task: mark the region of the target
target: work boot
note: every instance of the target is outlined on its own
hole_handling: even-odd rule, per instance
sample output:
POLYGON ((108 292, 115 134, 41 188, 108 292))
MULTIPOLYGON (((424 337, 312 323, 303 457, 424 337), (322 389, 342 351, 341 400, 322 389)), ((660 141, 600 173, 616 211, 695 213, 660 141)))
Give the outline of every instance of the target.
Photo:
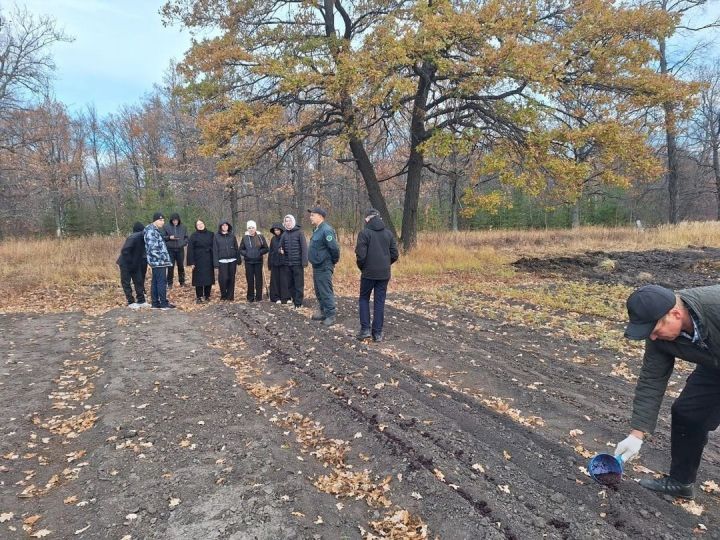
POLYGON ((359 333, 355 336, 358 341, 364 341, 372 337, 372 335, 369 329, 361 329, 359 333))
POLYGON ((329 327, 335 324, 335 316, 330 316, 323 319, 322 324, 327 327, 329 327))
POLYGON ((320 311, 318 310, 313 313, 311 319, 314 321, 322 321, 326 319, 325 315, 320 311))
POLYGON ((374 342, 382 342, 384 338, 382 332, 380 332, 372 334, 372 338, 374 342))
POLYGON ((639 481, 639 483, 644 488, 674 497, 678 497, 686 499, 694 499, 694 488, 693 483, 687 484, 683 484, 677 481, 668 476, 658 479, 650 478, 652 479, 644 478, 639 481))

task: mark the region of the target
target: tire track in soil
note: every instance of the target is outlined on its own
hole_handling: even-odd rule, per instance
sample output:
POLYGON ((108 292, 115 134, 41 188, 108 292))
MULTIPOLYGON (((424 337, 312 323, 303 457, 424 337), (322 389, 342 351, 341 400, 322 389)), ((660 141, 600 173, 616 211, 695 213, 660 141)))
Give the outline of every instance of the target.
MULTIPOLYGON (((461 394, 443 389, 444 399, 435 397, 422 386, 435 382, 412 370, 387 363, 387 358, 354 350, 355 346, 349 337, 330 332, 333 343, 328 347, 321 339, 310 353, 304 345, 311 336, 294 328, 303 328, 286 319, 297 315, 278 312, 280 321, 256 308, 239 307, 233 315, 273 353, 269 358, 301 374, 299 387, 325 385, 334 391, 334 403, 353 413, 355 421, 365 423, 370 429, 383 423, 384 431, 374 430, 375 437, 398 455, 410 456, 414 467, 425 470, 448 498, 462 497, 473 509, 473 515, 485 514, 501 523, 506 538, 538 533, 532 524, 541 523, 537 518, 563 532, 557 537, 576 537, 594 533, 606 535, 640 532, 648 527, 625 519, 621 510, 611 511, 622 516, 614 521, 622 533, 590 513, 569 522, 560 517, 574 514, 562 508, 568 497, 546 487, 557 483, 556 469, 563 464, 556 456, 569 457, 567 450, 558 450, 557 445, 530 431, 506 425, 507 420, 478 406, 474 401, 461 394), (386 390, 370 391, 367 386, 353 384, 353 374, 361 373, 365 366, 385 380, 401 380, 399 387, 388 396, 386 390), (504 502, 497 494, 501 485, 523 485, 524 494, 520 506, 513 499, 504 502), (411 408, 416 415, 402 420, 378 411, 395 410, 399 407, 411 408), (472 471, 472 464, 482 462, 492 474, 479 479, 472 471), (507 463, 502 457, 502 450, 482 442, 493 439, 514 455, 507 463), (449 472, 445 483, 435 480, 435 469, 449 472), (417 418, 434 418, 433 423, 443 423, 443 428, 425 425, 417 418), (554 456, 538 463, 537 455, 554 456), (534 471, 536 478, 528 478, 526 471, 534 471), (451 482, 458 486, 457 490, 447 487, 451 482), (474 448, 481 448, 485 453, 475 453, 474 448), (312 361, 312 358, 324 358, 323 362, 312 361), (307 359, 304 365, 297 358, 307 359), (551 510, 546 506, 561 506, 551 510), (562 501, 557 505, 548 501, 562 501)), ((586 505, 598 505, 595 489, 589 497, 587 488, 578 488, 572 475, 572 500, 584 499, 586 505)), ((434 531, 443 534, 433 523, 432 515, 422 511, 434 531)), ((321 334, 324 330, 317 326, 307 330, 321 334)))

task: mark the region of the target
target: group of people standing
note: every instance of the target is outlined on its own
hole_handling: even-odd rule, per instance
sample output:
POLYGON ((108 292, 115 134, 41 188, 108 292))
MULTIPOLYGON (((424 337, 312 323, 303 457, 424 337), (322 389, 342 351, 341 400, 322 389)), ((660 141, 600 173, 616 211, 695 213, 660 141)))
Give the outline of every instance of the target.
MULTIPOLYGON (((319 206, 308 210, 313 230, 309 245, 301 228, 293 215, 287 214, 281 223, 274 223, 270 229, 270 242, 259 232, 255 221, 247 221, 246 231, 239 241, 229 220, 221 221, 215 234, 208 230, 204 221, 199 218, 195 224, 195 231, 189 236, 178 214, 172 214, 167 225, 162 212, 156 212, 151 223, 146 226, 139 222, 134 223, 132 234, 126 239, 117 262, 120 268, 121 283, 129 307, 135 309, 149 307, 160 309, 176 308, 167 298, 167 290, 173 287, 175 265, 179 286, 184 286, 186 281, 185 266, 192 267, 192 284, 195 288, 196 303, 201 304, 210 300, 216 274, 222 301, 234 301, 237 267, 245 263, 248 302, 262 301, 264 289, 271 302, 302 307, 304 300, 304 270, 310 262, 313 269, 313 284, 319 308, 311 317, 326 326, 335 324, 337 311, 332 280, 334 269, 340 258, 340 249, 335 230, 326 220, 327 211, 319 206), (144 284, 148 265, 151 269, 151 303, 147 303, 144 284), (265 254, 270 275, 270 286, 266 287, 263 272, 265 254)), ((356 248, 356 263, 362 273, 359 300, 360 331, 356 338, 382 340, 384 306, 391 265, 398 260, 397 244, 393 234, 386 229, 378 210, 370 209, 365 214, 365 227, 358 236, 356 248), (371 323, 369 305, 371 293, 374 297, 373 319, 371 323)))

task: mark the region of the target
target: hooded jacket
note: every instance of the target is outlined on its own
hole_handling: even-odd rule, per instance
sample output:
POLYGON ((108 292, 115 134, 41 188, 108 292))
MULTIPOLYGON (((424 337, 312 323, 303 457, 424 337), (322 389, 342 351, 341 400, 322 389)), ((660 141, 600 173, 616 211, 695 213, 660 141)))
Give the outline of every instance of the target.
POLYGON ((258 232, 253 236, 246 232, 242 239, 239 249, 240 253, 247 264, 248 263, 253 264, 262 263, 263 256, 268 253, 268 247, 267 242, 260 232, 258 232))
MULTIPOLYGON (((307 266, 308 262, 308 255, 307 242, 300 226, 295 224, 290 230, 286 229, 280 238, 280 246, 283 252, 283 256, 288 266, 307 266)), ((296 221, 292 215, 288 215, 292 220, 294 222, 296 221)))
POLYGON ((188 244, 188 237, 186 228, 181 221, 178 213, 173 213, 170 217, 170 219, 163 228, 163 236, 169 249, 178 249, 184 247, 188 244), (178 225, 176 226, 172 224, 173 220, 178 220, 178 225), (175 236, 174 240, 169 239, 170 236, 175 236))
POLYGON ((162 235, 161 229, 151 223, 144 228, 144 236, 145 246, 148 264, 153 268, 168 267, 172 266, 168 250, 162 235))
POLYGON ((676 293, 697 318, 700 339, 696 344, 682 335, 672 341, 646 340, 642 367, 635 389, 631 427, 649 434, 655 430, 659 411, 669 380, 674 368, 675 359, 678 358, 716 370, 720 368, 720 285, 680 290, 676 293))
POLYGON ((213 243, 213 263, 215 268, 219 267, 219 261, 222 259, 237 259, 237 265, 241 265, 241 258, 239 252, 237 239, 233 233, 232 224, 226 220, 220 222, 218 226, 218 232, 215 233, 213 243), (228 230, 227 234, 222 234, 221 230, 222 224, 228 224, 228 230))
POLYGON ((121 268, 133 272, 140 268, 144 261, 146 264, 145 244, 143 231, 144 227, 142 223, 136 222, 133 226, 133 233, 128 236, 122 248, 119 256, 116 262, 121 268))
POLYGON ((388 280, 391 276, 391 265, 398 260, 399 254, 396 240, 394 236, 386 227, 380 216, 375 216, 367 222, 358 236, 355 249, 357 265, 363 278, 377 280, 388 280))
POLYGON ((280 252, 280 243, 284 229, 280 223, 274 223, 270 229, 271 238, 269 246, 268 267, 269 268, 287 265, 287 263, 284 257, 280 252), (276 230, 281 231, 281 235, 277 236, 274 232, 276 230))

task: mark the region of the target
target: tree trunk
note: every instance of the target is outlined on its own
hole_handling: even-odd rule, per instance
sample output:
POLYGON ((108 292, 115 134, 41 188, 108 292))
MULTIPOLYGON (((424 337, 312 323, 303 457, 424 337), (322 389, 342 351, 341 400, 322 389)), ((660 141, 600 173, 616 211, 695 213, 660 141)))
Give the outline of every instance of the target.
POLYGON ((412 118, 410 128, 410 136, 411 142, 404 202, 401 240, 405 250, 409 250, 417 245, 417 229, 419 198, 424 164, 424 158, 419 149, 420 144, 426 139, 425 122, 427 101, 431 84, 431 78, 436 68, 431 64, 425 63, 420 67, 417 90, 414 98, 412 118))
MULTIPOLYGON (((677 223, 679 219, 678 199, 679 181, 679 158, 677 149, 676 130, 676 118, 673 103, 667 102, 663 104, 665 115, 664 119, 666 139, 667 167, 667 174, 669 201, 669 222, 673 224, 677 223)), ((659 41, 660 69, 661 74, 668 74, 666 46, 666 40, 662 37, 659 41)))
POLYGON ((237 193, 235 185, 235 177, 231 177, 228 186, 231 213, 230 220, 234 231, 237 233, 237 228, 236 223, 238 214, 239 214, 237 193))
POLYGON ((571 224, 572 229, 576 229, 580 227, 580 211, 581 199, 579 196, 573 205, 571 215, 572 219, 571 224))
POLYGON ((713 173, 716 186, 716 197, 718 206, 717 211, 717 217, 720 221, 720 139, 720 116, 712 119, 710 128, 711 132, 712 162, 713 173))
POLYGON ((380 212, 387 228, 397 237, 397 234, 390 215, 373 166, 361 140, 355 136, 350 137, 349 145, 357 166, 363 178, 368 194, 371 205, 380 212))
POLYGON ((458 192, 460 175, 457 170, 457 154, 453 153, 451 156, 452 169, 449 176, 450 184, 450 227, 453 232, 458 232, 458 224, 459 202, 458 192))

